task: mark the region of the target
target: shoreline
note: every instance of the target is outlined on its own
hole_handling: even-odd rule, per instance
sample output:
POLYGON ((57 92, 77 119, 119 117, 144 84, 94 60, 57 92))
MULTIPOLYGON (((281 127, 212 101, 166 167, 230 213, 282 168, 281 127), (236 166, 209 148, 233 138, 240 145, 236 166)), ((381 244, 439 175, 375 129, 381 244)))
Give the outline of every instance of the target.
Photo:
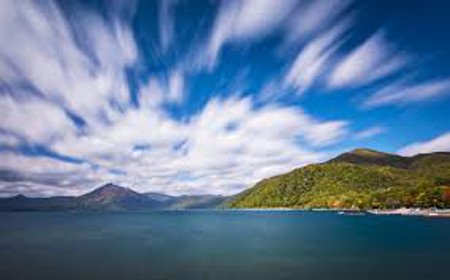
POLYGON ((413 216, 434 217, 445 217, 450 218, 450 209, 431 209, 411 208, 397 208, 399 209, 385 210, 368 210, 367 213, 375 215, 390 215, 409 216, 413 216))
POLYGON ((411 216, 434 217, 443 217, 450 218, 450 209, 440 209, 418 208, 401 208, 381 210, 379 209, 362 210, 356 209, 340 209, 318 208, 307 209, 297 208, 289 208, 284 207, 280 208, 242 208, 226 209, 224 210, 243 211, 268 212, 273 211, 288 211, 311 212, 335 212, 341 215, 362 215, 367 214, 371 215, 388 216, 411 216))

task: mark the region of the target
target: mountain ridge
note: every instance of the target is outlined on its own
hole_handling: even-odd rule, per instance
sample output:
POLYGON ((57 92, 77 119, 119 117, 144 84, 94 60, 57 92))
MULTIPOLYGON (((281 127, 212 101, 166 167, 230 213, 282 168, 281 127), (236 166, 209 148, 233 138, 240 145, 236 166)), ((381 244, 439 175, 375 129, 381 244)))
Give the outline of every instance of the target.
POLYGON ((79 196, 31 197, 27 197, 21 194, 5 198, 0 198, 0 211, 116 211, 139 210, 189 209, 195 209, 214 208, 223 202, 227 197, 223 196, 207 195, 194 195, 172 196, 160 193, 140 193, 128 188, 110 183, 108 183, 79 196))

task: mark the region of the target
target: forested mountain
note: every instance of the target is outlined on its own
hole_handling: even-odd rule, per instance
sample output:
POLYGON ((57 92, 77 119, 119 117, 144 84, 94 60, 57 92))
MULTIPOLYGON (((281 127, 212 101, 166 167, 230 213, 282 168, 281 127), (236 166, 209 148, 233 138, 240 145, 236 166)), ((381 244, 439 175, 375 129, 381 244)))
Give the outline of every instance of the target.
POLYGON ((350 152, 342 154, 324 163, 311 165, 296 169, 288 173, 263 180, 239 195, 227 204, 233 208, 260 208, 281 207, 304 208, 335 208, 362 209, 410 207, 431 207, 446 208, 450 207, 450 153, 444 152, 425 154, 410 157, 406 157, 365 149, 357 149, 350 152))

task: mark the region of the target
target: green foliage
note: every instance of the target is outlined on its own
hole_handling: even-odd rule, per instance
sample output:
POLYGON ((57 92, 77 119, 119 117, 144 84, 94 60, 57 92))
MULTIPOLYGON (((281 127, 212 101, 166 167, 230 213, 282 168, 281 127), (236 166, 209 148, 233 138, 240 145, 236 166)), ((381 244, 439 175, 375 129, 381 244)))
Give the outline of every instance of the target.
POLYGON ((297 169, 285 174, 263 180, 253 187, 242 193, 229 202, 228 206, 234 208, 269 208, 273 207, 310 208, 382 209, 404 207, 419 207, 426 208, 431 207, 444 208, 450 205, 450 187, 444 187, 450 185, 450 153, 438 153, 407 158, 368 150, 359 149, 342 155, 324 164, 311 165, 297 169))

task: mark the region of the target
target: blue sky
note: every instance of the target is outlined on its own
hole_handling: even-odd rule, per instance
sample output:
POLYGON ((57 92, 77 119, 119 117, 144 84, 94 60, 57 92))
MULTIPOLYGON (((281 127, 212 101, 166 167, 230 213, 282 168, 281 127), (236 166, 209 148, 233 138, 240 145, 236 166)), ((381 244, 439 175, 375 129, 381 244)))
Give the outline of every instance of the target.
POLYGON ((113 182, 141 191, 155 191, 173 194, 231 194, 241 191, 261 179, 308 164, 319 162, 356 147, 366 147, 404 155, 450 150, 450 39, 448 35, 450 3, 442 1, 314 1, 296 0, 198 1, 178 0, 156 1, 5 1, 0 2, 0 174, 0 197, 22 193, 30 196, 77 195, 106 182, 113 182))

